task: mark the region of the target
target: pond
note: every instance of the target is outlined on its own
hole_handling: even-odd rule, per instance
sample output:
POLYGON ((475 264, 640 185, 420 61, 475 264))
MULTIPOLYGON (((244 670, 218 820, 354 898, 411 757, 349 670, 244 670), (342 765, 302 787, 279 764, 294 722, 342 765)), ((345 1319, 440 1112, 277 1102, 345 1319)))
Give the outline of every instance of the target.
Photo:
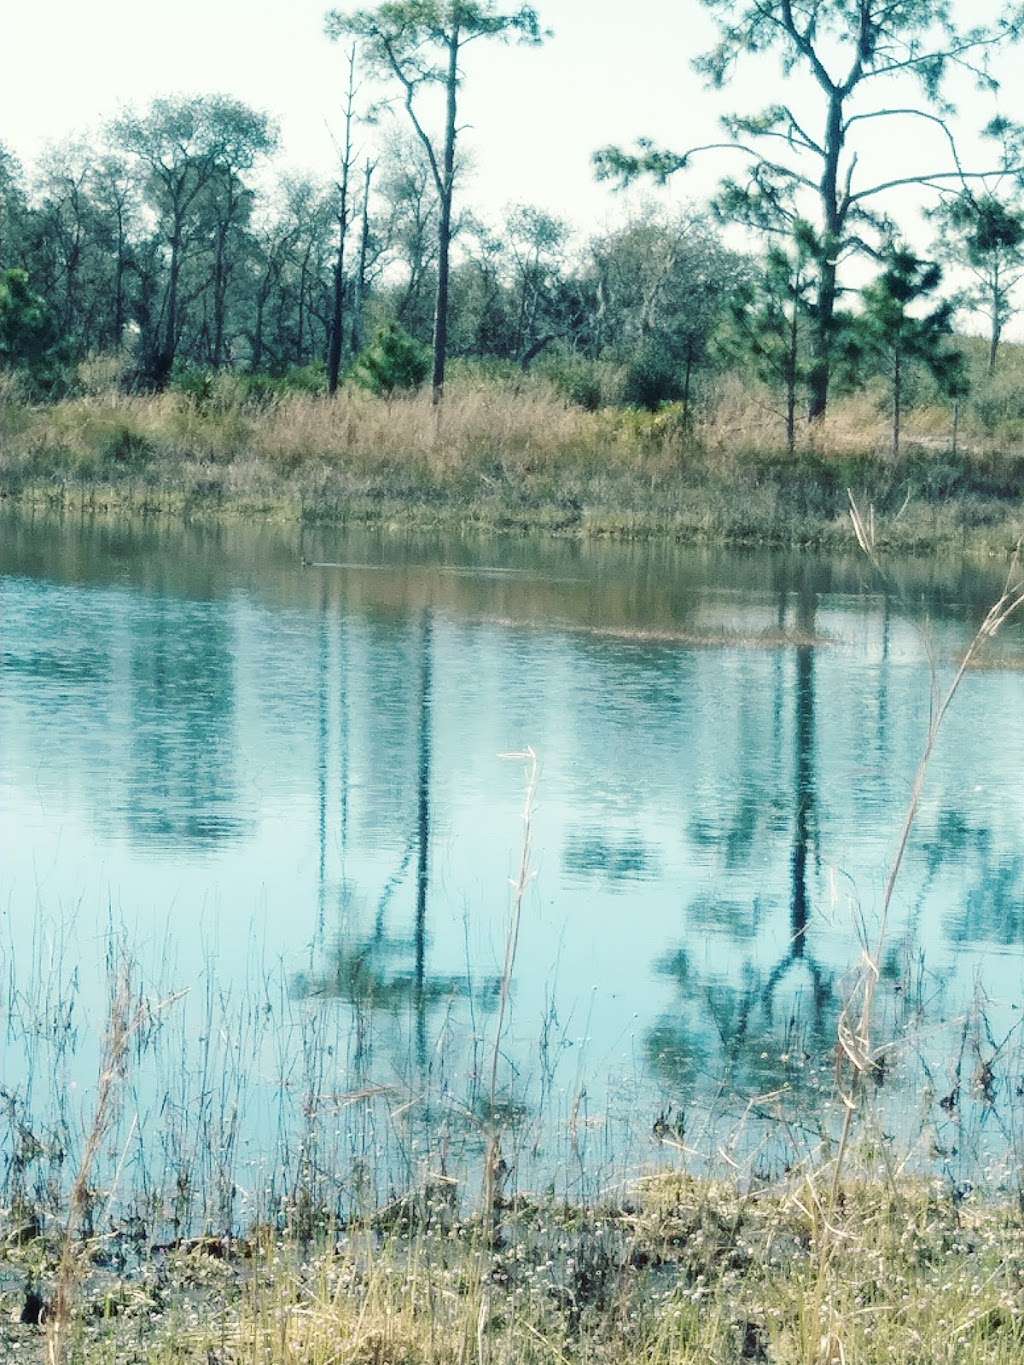
MULTIPOLYGON (((382 1139, 365 1114, 382 1098, 434 1128, 462 1115, 469 1130, 489 1103, 529 1132, 518 1170, 548 1171, 567 1154, 627 1170, 670 1151, 759 1150, 750 1122, 785 1108, 809 1132, 827 1104, 839 1017, 854 985, 863 940, 874 944, 884 889, 929 723, 933 686, 943 685, 1005 578, 1005 563, 950 560, 899 563, 886 584, 854 549, 843 559, 635 544, 447 538, 205 522, 193 525, 86 515, 53 518, 7 509, 0 519, 0 937, 8 1033, 2 1088, 44 1106, 64 1087, 64 1124, 82 1127, 102 1029, 112 939, 130 946, 146 989, 168 1003, 162 1091, 140 1064, 132 1124, 165 1161, 168 1094, 196 1159, 237 1169, 280 1157, 283 1093, 307 1127, 314 1107, 348 1154, 382 1139), (522 850, 526 749, 538 757, 530 865, 505 1017, 500 1006, 513 891, 522 850)), ((939 741, 885 936, 876 1042, 893 1045, 889 1111, 905 1142, 964 1170, 1017 1141, 1004 1117, 985 1128, 996 1071, 1014 1052, 1024 970, 1024 638, 1014 625, 967 678, 939 741), (980 1135, 968 1154, 962 1131, 969 1102, 980 1135)), ((1016 1060, 998 1084, 1019 1085, 1016 1060)))

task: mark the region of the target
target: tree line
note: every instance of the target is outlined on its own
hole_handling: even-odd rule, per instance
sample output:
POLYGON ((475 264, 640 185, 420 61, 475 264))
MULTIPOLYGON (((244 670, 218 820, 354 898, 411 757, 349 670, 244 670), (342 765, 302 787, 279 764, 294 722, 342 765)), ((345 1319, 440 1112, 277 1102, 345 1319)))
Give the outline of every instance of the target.
POLYGON ((995 92, 992 58, 1024 36, 1024 8, 1013 4, 992 23, 961 25, 945 0, 696 0, 717 23, 718 42, 695 61, 696 75, 712 87, 742 86, 746 59, 774 52, 786 73, 808 76, 810 93, 798 110, 782 103, 726 117, 721 140, 676 152, 642 139, 632 148, 606 147, 593 155, 596 175, 619 183, 668 181, 707 157, 723 163, 719 191, 708 205, 676 213, 648 207, 614 230, 578 242, 568 223, 531 204, 512 205, 498 230, 471 211, 459 105, 477 43, 541 44, 548 36, 532 6, 501 10, 495 0, 386 0, 374 8, 328 12, 324 32, 340 49, 337 177, 329 184, 292 176, 267 184, 279 134, 269 116, 226 96, 162 99, 113 119, 98 142, 50 151, 30 177, 0 145, 0 364, 23 369, 41 391, 59 392, 83 356, 124 355, 126 384, 155 390, 230 369, 333 392, 347 373, 381 391, 428 382, 440 402, 450 357, 556 369, 577 400, 594 405, 603 400, 600 365, 616 368, 618 400, 648 407, 677 401, 686 413, 709 364, 741 363, 777 394, 791 446, 802 420, 822 417, 835 387, 867 372, 885 375, 892 394, 895 445, 908 382, 919 371, 955 399, 967 386, 962 355, 950 342, 955 312, 961 308, 986 318, 991 373, 1024 276, 1024 136, 1016 122, 996 115, 983 130, 987 153, 977 165, 965 158, 949 86, 956 76, 995 92), (922 161, 904 174, 876 174, 859 139, 881 125, 922 161), (909 244, 896 215, 907 188, 926 197, 936 239, 926 260, 909 244), (763 249, 730 251, 721 232, 735 223, 763 249), (855 260, 867 261, 872 283, 854 290, 848 280, 855 260), (942 269, 951 264, 962 287, 941 297, 942 269))

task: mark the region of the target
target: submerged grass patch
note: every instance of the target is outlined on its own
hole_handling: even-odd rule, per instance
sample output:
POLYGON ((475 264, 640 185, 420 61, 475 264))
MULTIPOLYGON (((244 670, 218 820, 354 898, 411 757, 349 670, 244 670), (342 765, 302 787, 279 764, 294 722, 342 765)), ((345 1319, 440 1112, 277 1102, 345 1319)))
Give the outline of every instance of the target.
MULTIPOLYGON (((556 627, 560 634, 572 633, 630 643, 680 646, 693 649, 733 649, 774 650, 822 648, 834 643, 833 637, 825 633, 805 631, 797 628, 771 627, 752 632, 724 628, 704 631, 680 628, 633 628, 608 624, 582 624, 557 621, 556 627)), ((551 630, 551 623, 540 623, 501 617, 480 618, 480 624, 499 626, 508 630, 551 630)))

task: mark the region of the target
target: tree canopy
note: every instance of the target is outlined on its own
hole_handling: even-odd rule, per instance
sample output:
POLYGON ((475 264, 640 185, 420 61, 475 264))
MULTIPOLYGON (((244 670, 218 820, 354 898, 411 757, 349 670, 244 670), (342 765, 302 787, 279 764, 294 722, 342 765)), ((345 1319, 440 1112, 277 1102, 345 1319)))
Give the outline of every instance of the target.
POLYGON ((731 84, 744 58, 774 53, 786 75, 799 71, 809 76, 818 95, 811 120, 788 103, 773 103, 757 112, 733 114, 722 121, 728 139, 675 151, 642 140, 632 152, 609 146, 594 154, 598 176, 628 181, 644 173, 663 181, 706 154, 738 156, 745 169, 723 176, 717 207, 722 216, 771 233, 791 233, 796 223, 811 219, 816 235, 817 280, 810 417, 825 412, 835 351, 840 264, 852 252, 880 253, 896 238, 896 228, 885 209, 886 195, 909 184, 934 189, 967 184, 992 174, 1023 170, 1016 128, 995 116, 985 130, 994 144, 993 163, 982 168, 964 165, 951 119, 955 109, 948 90, 950 74, 961 73, 989 92, 998 87, 990 65, 993 53, 1024 36, 1024 7, 1012 4, 993 23, 962 25, 956 18, 951 0, 750 0, 700 0, 718 26, 718 41, 693 64, 712 88, 731 84), (908 135, 910 126, 932 135, 935 157, 907 174, 878 177, 858 146, 865 128, 882 120, 908 135))
POLYGON ((369 72, 398 85, 407 119, 424 150, 439 203, 437 281, 433 334, 433 390, 436 403, 443 393, 448 343, 449 282, 454 187, 457 167, 458 95, 463 80, 462 57, 465 47, 483 38, 537 45, 545 38, 536 10, 528 4, 507 12, 497 7, 495 0, 388 0, 374 8, 346 12, 332 9, 324 19, 328 37, 356 41, 369 72), (429 131, 418 98, 432 87, 439 87, 445 94, 444 127, 440 139, 429 131))

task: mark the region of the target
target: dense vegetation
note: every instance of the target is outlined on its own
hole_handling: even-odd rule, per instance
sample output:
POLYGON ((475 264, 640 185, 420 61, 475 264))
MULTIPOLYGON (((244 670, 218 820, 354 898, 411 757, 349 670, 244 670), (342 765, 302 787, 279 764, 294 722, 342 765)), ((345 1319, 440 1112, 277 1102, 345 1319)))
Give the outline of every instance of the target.
MULTIPOLYGON (((255 1365, 448 1365, 483 1360, 495 1365, 587 1365, 785 1362, 789 1365, 936 1365, 940 1362, 1017 1362, 1024 1348, 1020 1311, 1021 1219, 1016 1205, 962 1201, 939 1181, 847 1182, 836 1208, 813 1181, 740 1193, 734 1186, 670 1176, 639 1182, 622 1197, 578 1206, 523 1198, 499 1212, 497 1227, 456 1207, 441 1185, 334 1232, 325 1249, 259 1227, 247 1238, 201 1237, 162 1248, 134 1275, 97 1256, 82 1313, 63 1344, 68 1361, 255 1365)), ((14 1292, 0 1295, 7 1312, 0 1336, 9 1359, 46 1359, 37 1318, 43 1298, 14 1292)), ((38 1243, 10 1247, 11 1262, 37 1267, 46 1255, 38 1243)))
POLYGON ((265 171, 279 141, 271 118, 226 96, 158 99, 145 111, 123 111, 96 140, 56 148, 29 174, 0 147, 0 368, 17 374, 22 399, 59 400, 107 387, 135 394, 175 388, 202 405, 226 371, 261 401, 289 392, 334 393, 345 378, 387 399, 431 381, 435 403, 442 397, 449 358, 508 383, 529 372, 576 408, 669 409, 681 440, 692 446, 719 418, 735 374, 789 451, 823 444, 821 420, 831 402, 867 392, 889 429, 871 438, 895 454, 925 408, 930 435, 956 450, 963 424, 990 440, 1013 446, 1024 414, 1015 383, 999 372, 1003 338, 1024 269, 1021 130, 1001 116, 988 124, 989 164, 973 168, 957 150, 958 125, 948 85, 966 75, 993 89, 988 57, 1020 36, 1019 16, 960 31, 933 0, 897 7, 818 0, 743 9, 702 0, 719 22, 722 43, 696 64, 711 84, 725 85, 747 56, 774 49, 786 69, 808 71, 818 93, 804 112, 780 106, 727 119, 722 146, 673 153, 643 143, 635 154, 608 147, 594 157, 598 174, 623 180, 682 174, 696 156, 740 152, 746 173, 726 176, 714 201, 672 214, 649 203, 608 231, 587 236, 537 206, 515 202, 497 229, 470 208, 458 118, 458 95, 472 68, 466 49, 478 39, 538 44, 547 37, 531 7, 503 13, 490 4, 403 3, 326 16, 327 37, 350 44, 340 74, 345 97, 336 184, 286 177, 269 189, 265 171), (864 184, 855 141, 863 128, 883 118, 913 137, 935 134, 937 159, 888 182, 864 184), (937 234, 930 261, 908 245, 888 201, 909 183, 928 197, 937 234), (985 323, 987 351, 970 363, 952 333, 956 319, 985 323), (367 126, 366 84, 396 100, 375 134, 367 126), (872 280, 858 292, 844 282, 847 262, 858 254, 871 262, 872 280), (732 223, 747 228, 745 251, 730 249, 721 233, 732 223), (884 107, 867 111, 854 99, 877 88, 884 107), (429 118, 436 92, 446 115, 436 134, 429 118))

